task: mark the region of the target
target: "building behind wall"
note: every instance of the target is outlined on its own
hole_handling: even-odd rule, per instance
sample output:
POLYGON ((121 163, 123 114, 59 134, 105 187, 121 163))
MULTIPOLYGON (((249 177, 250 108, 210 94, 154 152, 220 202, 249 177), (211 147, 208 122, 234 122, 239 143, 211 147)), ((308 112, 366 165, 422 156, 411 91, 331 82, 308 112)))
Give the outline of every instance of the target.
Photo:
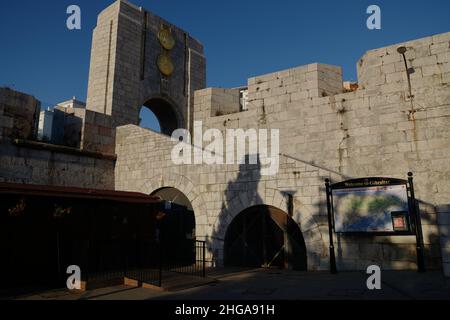
POLYGON ((30 95, 4 88, 0 88, 0 182, 5 182, 31 184, 101 189, 114 190, 114 165, 116 157, 112 154, 88 151, 80 149, 80 132, 82 125, 86 122, 84 118, 76 119, 64 111, 58 110, 40 112, 40 102, 30 95), (68 119, 75 119, 75 129, 69 130, 73 124, 68 119), (55 129, 55 118, 59 123, 59 133, 55 129), (41 139, 45 135, 49 135, 48 139, 41 139), (40 121, 39 114, 44 121, 40 121))
MULTIPOLYGON (((422 216, 427 268, 443 268, 450 275, 449 247, 450 185, 450 32, 369 51, 357 62, 358 82, 344 86, 341 67, 316 63, 251 78, 243 89, 205 88, 206 65, 202 45, 187 33, 166 21, 125 1, 117 1, 101 13, 94 32, 87 103, 82 120, 80 146, 67 150, 14 142, 10 117, 0 109, 3 138, 0 169, 2 181, 59 185, 85 186, 153 194, 164 188, 178 189, 189 200, 195 215, 195 237, 208 242, 208 260, 213 265, 223 265, 228 230, 241 213, 256 206, 262 206, 289 216, 299 228, 305 243, 308 270, 328 270, 328 231, 324 179, 336 181, 369 176, 403 178, 411 170, 415 175, 416 194, 422 216), (203 121, 204 130, 214 128, 223 133, 228 129, 280 129, 280 171, 274 176, 264 176, 256 166, 238 165, 175 165, 171 160, 171 153, 175 144, 170 137, 171 130, 179 127, 192 129, 193 121, 203 121), (152 109, 162 124, 163 135, 138 127, 139 110, 144 105, 152 109), (156 63, 167 52, 165 40, 174 40, 173 48, 168 50, 173 73, 156 63), (411 75, 412 93, 408 88, 407 74, 402 56, 396 49, 405 45, 408 65, 415 70, 411 75)), ((415 237, 360 237, 338 236, 336 241, 338 269, 343 270, 360 270, 377 263, 384 269, 416 269, 415 237)), ((26 116, 33 118, 31 107, 26 116)))
POLYGON ((39 120, 38 137, 38 141, 48 142, 52 144, 65 146, 79 148, 81 143, 81 134, 86 112, 86 107, 85 103, 79 101, 74 97, 73 99, 60 103, 53 107, 47 110, 41 111, 39 120))
POLYGON ((52 140, 53 125, 54 113, 50 110, 44 110, 40 112, 40 113, 38 129, 38 135, 37 137, 39 141, 42 141, 51 142, 52 140))

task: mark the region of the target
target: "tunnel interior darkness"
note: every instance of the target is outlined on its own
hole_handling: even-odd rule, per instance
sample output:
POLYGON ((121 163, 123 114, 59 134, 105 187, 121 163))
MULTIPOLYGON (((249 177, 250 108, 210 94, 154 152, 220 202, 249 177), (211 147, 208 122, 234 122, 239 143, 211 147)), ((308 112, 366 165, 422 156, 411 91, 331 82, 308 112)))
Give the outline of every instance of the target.
POLYGON ((276 208, 262 205, 249 208, 240 213, 232 222, 229 227, 225 239, 225 265, 234 267, 279 268, 307 271, 307 259, 306 246, 300 229, 293 219, 288 216, 285 212, 276 208))
POLYGON ((165 226, 165 234, 168 238, 181 240, 190 239, 195 239, 195 213, 189 200, 182 192, 177 189, 168 187, 155 191, 152 195, 158 197, 163 200, 171 202, 171 208, 166 211, 165 226))
POLYGON ((148 119, 143 119, 143 116, 148 117, 144 109, 145 108, 149 109, 154 115, 157 119, 159 123, 159 132, 166 135, 171 136, 173 132, 177 129, 182 127, 181 120, 179 116, 175 110, 175 106, 163 99, 159 98, 155 98, 148 101, 142 106, 140 114, 140 126, 148 128, 158 132, 157 127, 155 124, 148 126, 148 119))

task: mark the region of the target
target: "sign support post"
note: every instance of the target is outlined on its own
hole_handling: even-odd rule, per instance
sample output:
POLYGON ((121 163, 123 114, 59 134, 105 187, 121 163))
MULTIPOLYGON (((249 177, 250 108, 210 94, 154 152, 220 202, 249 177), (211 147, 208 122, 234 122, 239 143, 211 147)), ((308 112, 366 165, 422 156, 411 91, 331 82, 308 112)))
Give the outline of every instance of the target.
POLYGON ((418 272, 425 272, 426 270, 424 261, 423 242, 423 237, 421 221, 420 212, 417 207, 417 203, 415 197, 413 181, 413 173, 409 171, 408 176, 408 180, 411 198, 411 202, 414 220, 415 228, 416 242, 417 258, 418 272))
POLYGON ((330 271, 333 275, 337 273, 336 262, 334 246, 333 234, 332 215, 331 194, 330 185, 330 180, 326 178, 326 185, 327 201, 328 217, 329 239, 329 249, 330 267, 330 271))

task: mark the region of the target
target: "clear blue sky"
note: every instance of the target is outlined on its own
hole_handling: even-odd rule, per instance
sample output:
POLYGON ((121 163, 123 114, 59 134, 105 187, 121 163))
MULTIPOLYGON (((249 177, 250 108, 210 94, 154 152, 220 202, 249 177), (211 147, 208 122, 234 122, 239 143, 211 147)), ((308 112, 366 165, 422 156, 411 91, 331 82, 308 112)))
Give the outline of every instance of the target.
MULTIPOLYGON (((344 75, 347 80, 356 80, 356 62, 366 50, 412 39, 450 31, 450 1, 446 0, 381 0, 377 1, 355 0, 325 1, 269 0, 132 0, 135 4, 142 6, 186 30, 204 44, 208 61, 208 86, 231 87, 243 85, 249 77, 313 62, 319 62, 340 65, 344 68, 344 75), (382 31, 369 31, 366 27, 366 8, 373 3, 382 8, 382 31)), ((0 86, 7 86, 36 96, 45 106, 69 99, 73 96, 85 101, 86 97, 92 33, 98 13, 110 4, 113 0, 41 0, 18 0, 12 1, 0 0, 0 86), (69 31, 66 27, 66 8, 71 4, 80 5, 82 12, 82 31, 69 31)))

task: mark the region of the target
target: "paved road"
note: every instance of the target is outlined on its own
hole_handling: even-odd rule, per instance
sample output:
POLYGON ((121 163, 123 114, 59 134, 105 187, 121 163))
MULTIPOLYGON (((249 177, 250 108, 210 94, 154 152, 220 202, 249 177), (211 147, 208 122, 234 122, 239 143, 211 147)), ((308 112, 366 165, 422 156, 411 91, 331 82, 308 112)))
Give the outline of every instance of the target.
POLYGON ((326 272, 315 272, 311 273, 280 270, 248 270, 231 274, 224 272, 217 272, 213 275, 219 280, 217 283, 176 292, 158 292, 147 289, 119 286, 95 290, 79 294, 72 293, 63 290, 59 290, 21 297, 23 299, 49 299, 72 300, 86 299, 93 300, 229 300, 297 300, 324 299, 328 300, 343 299, 361 299, 365 300, 376 299, 443 299, 450 300, 450 279, 445 279, 441 272, 429 272, 421 274, 413 271, 382 271, 382 290, 369 291, 366 285, 367 275, 362 272, 343 272, 336 275, 332 275, 326 272))

